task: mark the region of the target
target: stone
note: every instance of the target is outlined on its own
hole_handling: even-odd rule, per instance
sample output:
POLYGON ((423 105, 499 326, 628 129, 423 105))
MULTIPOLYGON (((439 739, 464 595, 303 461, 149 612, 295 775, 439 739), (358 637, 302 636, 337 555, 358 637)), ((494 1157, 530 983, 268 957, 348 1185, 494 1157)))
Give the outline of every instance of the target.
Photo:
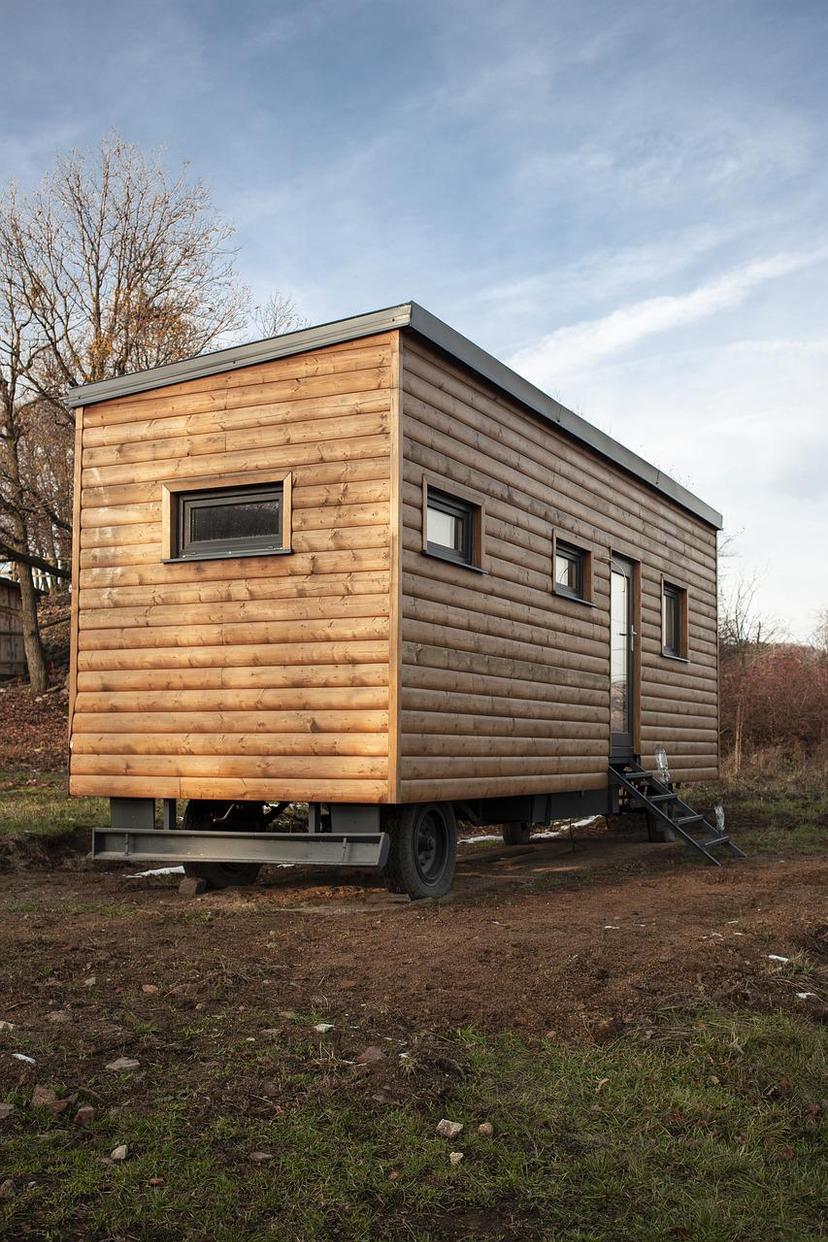
POLYGON ((128 1153, 128 1148, 126 1144, 119 1144, 111 1153, 110 1157, 113 1162, 120 1162, 126 1160, 128 1153))
POLYGON ((201 895, 206 892, 207 887, 205 879, 194 877, 186 877, 180 882, 178 891, 181 896, 188 898, 193 898, 201 895))
POLYGON ((63 1024, 71 1021, 71 1015, 68 1011, 62 1010, 57 1010, 52 1012, 48 1016, 48 1022, 55 1024, 63 1024))
POLYGON ((51 1108, 57 1103, 58 1099, 57 1094, 51 1089, 40 1084, 36 1084, 32 1091, 31 1102, 32 1107, 37 1108, 51 1108))
POLYGON ((15 1024, 5 1020, 0 1020, 0 1031, 4 1031, 9 1032, 15 1029, 15 1024))
POLYGON ((149 995, 157 994, 159 989, 156 985, 152 984, 143 984, 141 989, 142 993, 149 995))
POLYGON ((478 1134, 483 1137, 490 1138, 494 1135, 494 1128, 491 1122, 482 1122, 478 1127, 478 1134))
POLYGON ((165 1178, 162 1176, 156 1176, 158 1177, 153 1177, 148 1180, 148 1185, 152 1187, 159 1187, 165 1185, 165 1178))
POLYGON ((318 1033, 325 1034, 334 1029, 334 1023, 321 1022, 314 1025, 313 1030, 318 1033))
POLYGON ((9 1199, 15 1194, 15 1185, 11 1178, 7 1178, 0 1182, 0 1201, 9 1199))
POLYGON ((436 1128, 436 1132, 438 1136, 448 1139, 454 1139, 461 1133, 464 1127, 463 1123, 456 1122, 446 1119, 441 1119, 436 1128))
POLYGON ((257 1163, 263 1163, 274 1159, 271 1153, 260 1151, 254 1151, 249 1154, 250 1161, 257 1163))
POLYGON ((134 1058, 124 1057, 119 1057, 106 1065, 106 1069, 115 1072, 133 1070, 139 1068, 140 1062, 134 1058))
POLYGON ((95 975, 91 975, 84 980, 84 986, 88 988, 94 987, 97 983, 97 979, 95 975))
POLYGON ((460 1164, 464 1157, 464 1153, 456 1151, 449 1153, 449 1161, 452 1166, 456 1166, 460 1164))
POLYGON ((0 1102, 0 1121, 6 1120, 14 1111, 14 1105, 9 1103, 0 1102))
POLYGON ((365 1048, 363 1052, 359 1054, 356 1059, 356 1063, 362 1065, 374 1063, 378 1062, 384 1059, 385 1053, 380 1047, 371 1045, 365 1048))
POLYGON ((91 1105, 83 1105, 77 1111, 74 1118, 75 1123, 82 1126, 87 1126, 92 1123, 96 1115, 96 1109, 91 1105))

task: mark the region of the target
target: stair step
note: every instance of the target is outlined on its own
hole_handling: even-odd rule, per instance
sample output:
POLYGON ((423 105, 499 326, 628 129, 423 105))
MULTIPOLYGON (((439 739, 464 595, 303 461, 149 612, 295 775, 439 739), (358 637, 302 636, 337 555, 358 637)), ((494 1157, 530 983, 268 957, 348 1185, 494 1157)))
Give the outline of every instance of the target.
POLYGON ((708 852, 710 848, 722 845, 727 846, 736 856, 745 857, 744 853, 725 834, 716 835, 718 828, 703 815, 696 813, 654 773, 645 770, 636 764, 625 765, 622 761, 609 764, 610 776, 615 779, 619 787, 619 795, 623 810, 632 811, 639 804, 669 824, 683 836, 686 842, 700 853, 712 864, 720 866, 720 860, 708 852), (694 835, 690 830, 694 826, 698 826, 698 834, 694 835), (712 834, 705 839, 703 832, 712 834))

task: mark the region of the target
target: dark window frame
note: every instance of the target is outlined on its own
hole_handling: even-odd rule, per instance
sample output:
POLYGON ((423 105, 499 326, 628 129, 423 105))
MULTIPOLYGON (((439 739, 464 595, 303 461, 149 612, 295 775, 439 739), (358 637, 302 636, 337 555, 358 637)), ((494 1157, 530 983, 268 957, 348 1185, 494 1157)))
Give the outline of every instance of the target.
POLYGON ((552 592, 562 598, 593 607, 593 575, 592 566, 593 548, 573 541, 553 531, 552 562, 552 592), (577 585, 574 589, 566 583, 561 583, 557 581, 558 556, 562 556, 577 565, 577 585))
POLYGON ((663 578, 661 598, 661 623, 662 655, 667 658, 688 661, 687 588, 663 578), (673 629, 674 643, 668 642, 668 631, 673 629), (668 607, 672 615, 668 626, 668 607))
POLYGON ((423 514, 423 553, 480 573, 485 572, 481 566, 483 510, 482 503, 448 490, 439 484, 424 479, 423 514), (458 544, 452 547, 428 539, 428 522, 430 509, 448 515, 460 521, 461 535, 458 544))
POLYGON ((237 557, 278 554, 289 550, 285 545, 285 488, 283 479, 265 483, 253 483, 175 491, 172 509, 172 559, 184 561, 210 559, 231 559, 237 557), (193 540, 186 535, 193 508, 215 507, 223 501, 240 504, 262 499, 278 501, 278 536, 241 536, 210 540, 193 540))

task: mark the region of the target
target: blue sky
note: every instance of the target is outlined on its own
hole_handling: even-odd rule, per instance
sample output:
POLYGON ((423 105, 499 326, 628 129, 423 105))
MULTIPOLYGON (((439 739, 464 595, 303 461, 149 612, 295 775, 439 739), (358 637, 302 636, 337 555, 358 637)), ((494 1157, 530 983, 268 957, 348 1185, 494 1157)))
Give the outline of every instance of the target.
POLYGON ((825 541, 828 536, 828 141, 828 4, 823 0, 629 0, 624 4, 570 0, 342 0, 66 2, 2 0, 4 43, 15 50, 0 81, 0 178, 31 184, 65 147, 93 145, 110 128, 147 148, 166 147, 171 164, 186 158, 237 227, 240 270, 261 300, 275 287, 294 295, 304 316, 315 322, 414 298, 723 510, 737 555, 724 560, 725 573, 757 574, 759 608, 805 638, 828 599, 825 541))

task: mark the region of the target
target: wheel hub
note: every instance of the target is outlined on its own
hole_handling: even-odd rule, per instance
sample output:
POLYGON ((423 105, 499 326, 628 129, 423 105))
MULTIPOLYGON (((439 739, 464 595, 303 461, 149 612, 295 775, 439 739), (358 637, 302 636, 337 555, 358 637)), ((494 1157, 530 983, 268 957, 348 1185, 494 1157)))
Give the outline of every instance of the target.
POLYGON ((427 814, 417 828, 416 851, 417 868, 422 878, 427 882, 433 881, 441 872, 444 864, 446 849, 445 831, 434 815, 427 814))

